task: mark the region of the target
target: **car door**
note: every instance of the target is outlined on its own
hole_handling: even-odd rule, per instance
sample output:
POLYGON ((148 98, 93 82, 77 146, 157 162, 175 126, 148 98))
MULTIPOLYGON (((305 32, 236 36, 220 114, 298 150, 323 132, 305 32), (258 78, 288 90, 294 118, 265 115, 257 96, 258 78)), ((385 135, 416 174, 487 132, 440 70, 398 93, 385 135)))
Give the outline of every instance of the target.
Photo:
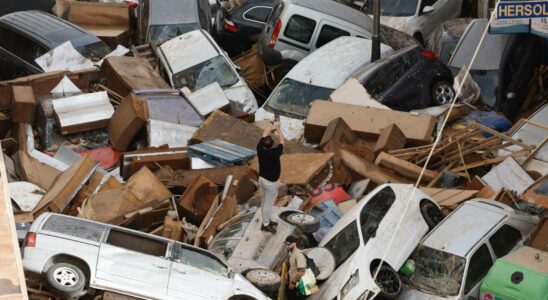
POLYGON ((315 35, 312 49, 317 49, 335 39, 342 36, 350 36, 351 34, 350 32, 351 30, 339 24, 325 20, 320 21, 319 30, 317 30, 317 34, 315 35))
POLYGON ((479 299, 480 286, 483 280, 487 274, 492 265, 493 265, 494 259, 486 243, 482 243, 473 253, 470 257, 468 264, 464 282, 464 292, 463 290, 464 298, 462 299, 468 300, 479 299))
POLYGON ((251 37, 256 38, 260 33, 265 25, 272 10, 272 7, 266 6, 253 6, 246 9, 242 14, 242 23, 240 29, 242 33, 251 37))
POLYGON ((111 227, 100 246, 96 274, 97 282, 99 285, 156 298, 162 295, 166 295, 171 262, 167 255, 169 247, 169 242, 146 234, 142 234, 116 227, 111 227))
POLYGON ((513 250, 519 247, 523 244, 523 237, 520 231, 512 226, 507 224, 503 224, 489 239, 489 243, 496 257, 499 258, 505 256, 513 250))
POLYGON ((391 63, 388 70, 391 80, 390 85, 383 97, 386 104, 396 109, 406 111, 414 109, 426 107, 430 103, 430 99, 422 99, 424 89, 429 89, 428 83, 423 82, 423 72, 419 60, 417 52, 412 50, 395 58, 391 63))
POLYGON ((176 243, 172 252, 172 264, 168 287, 168 296, 173 298, 194 300, 203 299, 225 299, 233 294, 234 284, 231 273, 226 265, 219 259, 210 253, 176 243))
MULTIPOLYGON (((300 55, 295 55, 295 61, 299 60, 310 52, 311 52, 313 37, 318 23, 313 19, 304 16, 297 13, 295 13, 288 18, 285 27, 281 33, 277 43, 276 44, 275 49, 282 52, 293 53, 300 53, 300 55)), ((287 56, 282 53, 282 56, 287 57, 287 56)))

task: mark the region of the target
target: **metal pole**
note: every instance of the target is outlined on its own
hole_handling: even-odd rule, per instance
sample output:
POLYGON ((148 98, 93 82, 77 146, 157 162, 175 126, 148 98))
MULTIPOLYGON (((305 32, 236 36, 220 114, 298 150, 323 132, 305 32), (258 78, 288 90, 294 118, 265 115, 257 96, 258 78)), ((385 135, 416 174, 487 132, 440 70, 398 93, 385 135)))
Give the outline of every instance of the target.
POLYGON ((373 0, 374 5, 373 24, 372 48, 371 55, 371 62, 373 62, 379 59, 380 59, 380 37, 379 33, 380 25, 380 0, 373 0))

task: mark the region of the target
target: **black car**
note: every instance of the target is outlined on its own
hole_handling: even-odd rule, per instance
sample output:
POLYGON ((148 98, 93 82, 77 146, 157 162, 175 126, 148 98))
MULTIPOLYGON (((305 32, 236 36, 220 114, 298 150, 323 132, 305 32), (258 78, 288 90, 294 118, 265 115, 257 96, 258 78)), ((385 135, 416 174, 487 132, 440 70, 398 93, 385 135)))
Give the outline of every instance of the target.
POLYGON ((69 40, 75 49, 84 56, 94 60, 99 60, 109 53, 111 50, 105 43, 95 36, 87 31, 73 24, 49 14, 39 11, 24 11, 8 14, 0 17, 0 60, 8 63, 12 67, 8 69, 4 64, 1 71, 2 80, 12 79, 25 74, 31 74, 39 70, 41 71, 35 61, 35 59, 69 40))
POLYGON ((449 68, 440 61, 433 52, 425 50, 418 46, 412 46, 396 52, 388 56, 368 65, 359 71, 353 76, 359 80, 372 97, 392 109, 406 111, 450 103, 455 94, 453 87, 453 76, 449 68))
POLYGON ((211 15, 211 8, 208 0, 141 0, 139 5, 138 22, 138 33, 140 42, 143 43, 153 42, 166 40, 183 34, 192 31, 202 29, 209 32, 212 32, 211 15))
POLYGON ((220 8, 217 12, 215 22, 217 35, 226 37, 230 37, 249 42, 256 42, 272 10, 279 2, 279 0, 245 0, 240 2, 226 1, 222 2, 220 8))

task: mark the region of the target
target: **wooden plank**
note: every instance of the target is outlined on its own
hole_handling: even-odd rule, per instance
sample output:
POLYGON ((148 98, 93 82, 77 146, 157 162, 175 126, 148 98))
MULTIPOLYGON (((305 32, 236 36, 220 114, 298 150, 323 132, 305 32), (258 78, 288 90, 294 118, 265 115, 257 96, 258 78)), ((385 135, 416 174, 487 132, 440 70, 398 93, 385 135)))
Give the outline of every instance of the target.
POLYGON ((374 149, 374 153, 386 152, 392 150, 396 150, 404 148, 405 144, 406 144, 407 140, 405 136, 399 127, 395 124, 391 124, 391 125, 380 130, 380 134, 374 149))
POLYGON ((391 172, 376 165, 372 163, 359 158, 359 157, 348 150, 342 148, 341 153, 341 158, 345 165, 357 173, 365 178, 369 178, 372 181, 377 184, 382 184, 390 182, 395 183, 411 183, 411 181, 405 178, 391 172))
MULTIPOLYGON (((377 157, 374 164, 390 169, 403 176, 413 179, 418 179, 422 172, 423 168, 411 163, 406 161, 390 155, 382 151, 377 157)), ((421 181, 432 181, 436 177, 438 173, 434 171, 426 169, 425 168, 421 181)))
POLYGON ((478 190, 465 190, 451 189, 429 188, 419 188, 424 192, 433 198, 440 206, 445 207, 449 209, 454 209, 463 202, 470 199, 474 197, 478 194, 478 190))
POLYGON ((0 246, 0 299, 28 299, 24 272, 22 266, 21 255, 18 242, 12 206, 8 188, 7 175, 3 156, 0 155, 0 246))
MULTIPOLYGON (((495 158, 491 159, 484 160, 472 163, 462 166, 454 168, 450 170, 451 172, 456 173, 463 171, 494 164, 504 161, 505 159, 509 157, 510 156, 500 156, 495 158)), ((519 151, 511 155, 513 157, 522 156, 526 155, 527 151, 526 149, 524 153, 524 151, 519 151)))
POLYGON ((499 132, 483 125, 479 123, 474 123, 474 126, 477 128, 489 133, 515 145, 517 145, 523 148, 528 150, 532 150, 531 146, 526 145, 520 141, 519 141, 499 132))
POLYGON ((171 179, 168 183, 168 186, 173 187, 186 187, 190 186, 195 179, 201 175, 207 178, 211 181, 217 185, 224 185, 225 180, 229 175, 233 175, 235 179, 236 178, 240 178, 242 175, 246 175, 252 173, 250 168, 246 165, 241 166, 235 166, 215 168, 208 169, 188 170, 176 170, 173 174, 171 179))

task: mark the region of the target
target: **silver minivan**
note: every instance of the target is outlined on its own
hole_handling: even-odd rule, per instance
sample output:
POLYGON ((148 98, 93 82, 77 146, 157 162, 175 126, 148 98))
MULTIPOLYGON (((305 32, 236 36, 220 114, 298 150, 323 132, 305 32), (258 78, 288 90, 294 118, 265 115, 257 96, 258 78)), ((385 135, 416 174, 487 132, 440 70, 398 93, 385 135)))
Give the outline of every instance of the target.
POLYGON ((269 299, 243 277, 221 259, 205 250, 153 235, 112 225, 87 220, 58 214, 44 213, 36 219, 27 234, 23 250, 23 266, 26 271, 43 275, 55 292, 65 298, 78 297, 85 293, 86 288, 94 288, 147 299, 246 299, 269 299))

